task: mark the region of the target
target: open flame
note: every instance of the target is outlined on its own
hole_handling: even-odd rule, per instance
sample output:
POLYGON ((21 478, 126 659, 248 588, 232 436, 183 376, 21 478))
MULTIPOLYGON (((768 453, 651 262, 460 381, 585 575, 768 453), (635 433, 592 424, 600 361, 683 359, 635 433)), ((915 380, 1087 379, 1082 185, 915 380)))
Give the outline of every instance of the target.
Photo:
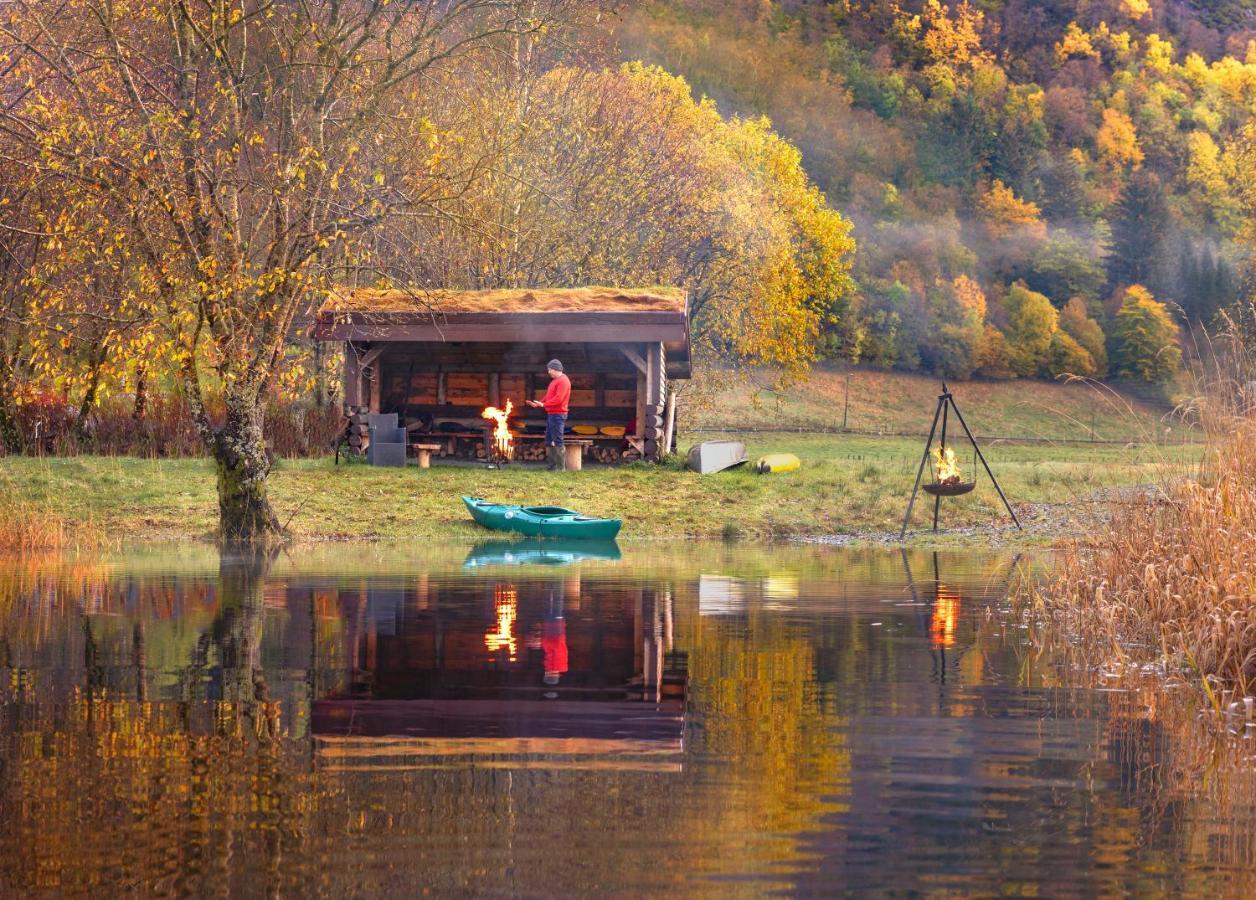
POLYGON ((498 586, 494 590, 494 601, 496 620, 495 629, 486 634, 484 640, 486 648, 491 656, 496 656, 500 651, 505 650, 510 661, 514 662, 517 657, 517 640, 514 634, 514 627, 517 616, 517 591, 513 586, 498 586))
POLYGON ((953 450, 948 447, 940 447, 934 450, 935 460, 936 481, 940 484, 958 484, 961 480, 961 473, 953 450))
POLYGON ((511 459, 513 451, 513 440, 508 425, 508 420, 513 408, 512 403, 508 398, 504 411, 492 406, 485 408, 480 415, 483 419, 496 421, 493 435, 494 439, 494 447, 499 456, 505 459, 511 459))

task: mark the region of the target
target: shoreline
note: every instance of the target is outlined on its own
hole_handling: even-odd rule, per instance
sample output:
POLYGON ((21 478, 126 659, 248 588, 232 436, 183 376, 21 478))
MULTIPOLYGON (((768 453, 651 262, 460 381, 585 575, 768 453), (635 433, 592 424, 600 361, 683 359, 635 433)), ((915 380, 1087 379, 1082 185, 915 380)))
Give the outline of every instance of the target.
MULTIPOLYGON (((290 528, 290 542, 421 540, 483 540, 502 533, 481 530, 468 517, 458 497, 469 494, 509 503, 561 505, 589 515, 623 519, 620 542, 743 540, 853 546, 1050 546, 1074 535, 1121 493, 1179 477, 1193 462, 1192 450, 1178 446, 1137 453, 1109 447, 1060 448, 998 447, 990 453, 995 470, 1025 529, 1016 531, 987 478, 980 478, 977 490, 961 500, 944 503, 937 535, 929 531, 931 510, 918 501, 906 542, 897 539, 921 452, 916 442, 893 438, 794 438, 753 448, 755 453, 775 449, 797 453, 804 462, 799 472, 759 476, 747 467, 702 477, 672 465, 594 468, 559 475, 541 470, 438 466, 428 469, 375 469, 359 464, 334 466, 330 460, 280 460, 270 480, 270 495, 280 521, 290 528)), ((24 536, 40 529, 82 542, 214 540, 218 508, 211 465, 207 460, 80 456, 64 458, 9 457, 0 469, 0 544, 20 544, 24 536)))

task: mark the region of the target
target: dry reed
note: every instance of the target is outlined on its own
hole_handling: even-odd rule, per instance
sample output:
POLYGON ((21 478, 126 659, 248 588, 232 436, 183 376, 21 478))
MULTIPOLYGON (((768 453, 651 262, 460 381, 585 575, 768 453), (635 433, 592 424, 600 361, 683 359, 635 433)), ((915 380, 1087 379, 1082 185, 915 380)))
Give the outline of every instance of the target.
POLYGON ((1158 663, 1171 671, 1196 670, 1212 705, 1221 710, 1220 690, 1248 695, 1256 689, 1256 387, 1249 358, 1236 334, 1221 347, 1210 346, 1207 366, 1197 370, 1195 398, 1182 412, 1197 421, 1208 436, 1207 450, 1197 469, 1177 473, 1177 477, 1114 508, 1107 524, 1064 550, 1057 571, 1037 596, 1041 607, 1055 623, 1120 663, 1158 663))
POLYGON ((24 555, 46 550, 99 549, 109 543, 105 534, 90 520, 76 521, 49 507, 20 500, 0 494, 0 553, 24 555))

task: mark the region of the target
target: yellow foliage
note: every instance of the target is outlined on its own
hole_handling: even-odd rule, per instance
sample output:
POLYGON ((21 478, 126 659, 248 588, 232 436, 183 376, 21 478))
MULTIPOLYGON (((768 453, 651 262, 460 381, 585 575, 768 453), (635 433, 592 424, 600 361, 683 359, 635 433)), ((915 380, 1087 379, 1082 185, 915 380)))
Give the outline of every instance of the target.
POLYGON ((1153 33, 1147 36, 1144 52, 1146 64, 1149 68, 1164 74, 1169 72, 1173 64, 1175 49, 1171 40, 1163 39, 1157 34, 1153 33))
POLYGON ((979 284, 973 279, 965 275, 959 275, 953 281, 953 286, 956 298, 962 307, 973 314, 978 322, 984 321, 987 311, 987 300, 979 284))
POLYGON ((1018 234, 1040 239, 1046 237, 1046 227, 1040 217, 1041 211, 1035 203, 1016 197, 1013 191, 1000 180, 996 178, 990 186, 979 194, 976 205, 988 232, 996 239, 1004 239, 1018 234))
POLYGON ((1133 122, 1127 114, 1117 109, 1109 107, 1104 109, 1102 115, 1102 124, 1096 136, 1096 145, 1099 151, 1101 160, 1110 168, 1117 169, 1126 166, 1139 168, 1144 158, 1133 122))
POLYGON ((1148 15, 1151 11, 1151 5, 1150 0, 1121 0, 1121 7, 1123 12, 1132 19, 1139 20, 1148 15))
POLYGON ((1057 61, 1063 62, 1071 58, 1086 58, 1099 59, 1099 53, 1094 46, 1089 34, 1079 27, 1076 22, 1071 22, 1067 27, 1063 37, 1056 45, 1055 50, 1057 61))

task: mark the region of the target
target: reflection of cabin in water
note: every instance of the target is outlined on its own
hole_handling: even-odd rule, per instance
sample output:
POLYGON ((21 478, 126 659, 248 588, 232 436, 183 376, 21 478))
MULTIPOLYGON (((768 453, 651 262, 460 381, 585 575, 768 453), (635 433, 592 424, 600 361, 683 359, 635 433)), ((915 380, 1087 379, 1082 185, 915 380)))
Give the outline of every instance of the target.
POLYGON ((341 598, 357 608, 342 610, 351 625, 345 648, 349 656, 334 667, 350 671, 350 680, 314 705, 313 722, 320 758, 328 765, 406 765, 423 759, 461 755, 512 759, 538 765, 604 766, 612 756, 616 766, 676 768, 682 744, 686 662, 672 647, 672 599, 669 591, 646 586, 585 586, 575 573, 562 579, 506 581, 472 580, 423 584, 419 590, 370 590, 341 598), (561 664, 555 667, 550 656, 561 641, 561 664))
POLYGON ((588 426, 596 459, 611 462, 622 454, 657 460, 675 416, 674 399, 667 398, 666 381, 690 376, 689 322, 685 292, 674 288, 640 290, 587 288, 417 292, 350 289, 332 296, 318 312, 312 333, 317 340, 345 342, 344 393, 352 440, 362 441, 366 413, 398 413, 411 433, 430 427, 443 455, 474 456, 483 443, 482 409, 513 404, 512 426, 524 442, 543 440, 544 411, 526 408, 524 400, 542 398, 548 383, 544 365, 552 358, 561 359, 573 383, 568 426, 588 426))

